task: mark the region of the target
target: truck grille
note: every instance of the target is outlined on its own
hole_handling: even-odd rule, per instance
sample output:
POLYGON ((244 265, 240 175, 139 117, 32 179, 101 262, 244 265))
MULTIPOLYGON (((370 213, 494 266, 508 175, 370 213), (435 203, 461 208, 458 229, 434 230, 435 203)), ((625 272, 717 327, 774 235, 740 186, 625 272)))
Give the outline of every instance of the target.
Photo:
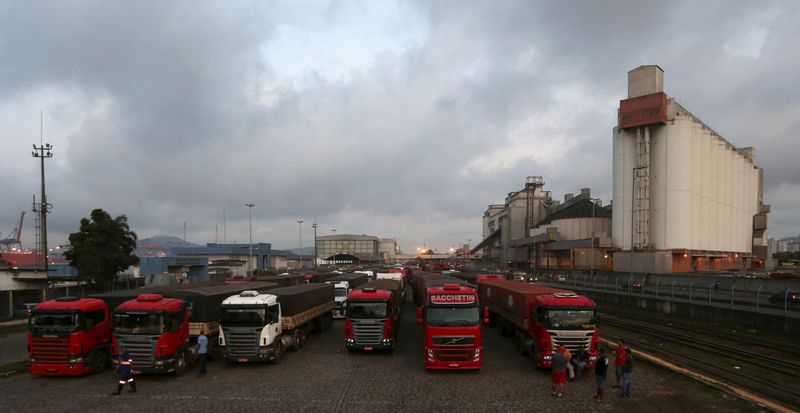
POLYGON ((432 336, 433 344, 439 346, 458 346, 473 345, 475 341, 475 336, 432 336))
POLYGON ((582 349, 590 349, 591 341, 595 330, 587 331, 573 331, 549 330, 553 343, 553 348, 562 345, 574 355, 582 349))
POLYGON ((124 345, 133 359, 133 366, 134 370, 138 368, 150 367, 154 365, 155 361, 155 346, 160 336, 149 336, 127 335, 117 335, 116 337, 118 345, 124 345))
POLYGON ((37 363, 53 364, 64 363, 68 362, 69 356, 69 352, 70 338, 33 338, 32 345, 32 352, 31 357, 36 360, 37 363))
POLYGON ((381 343, 383 338, 384 324, 384 320, 359 320, 351 319, 353 330, 354 342, 359 345, 376 345, 381 343))
POLYGON ((434 352, 435 358, 438 360, 448 362, 463 361, 467 361, 471 360, 474 354, 474 349, 435 349, 434 352))
POLYGON ((259 347, 259 340, 262 329, 261 327, 256 328, 248 327, 223 327, 223 331, 225 338, 225 343, 227 347, 227 352, 229 356, 240 357, 251 357, 257 355, 259 347))

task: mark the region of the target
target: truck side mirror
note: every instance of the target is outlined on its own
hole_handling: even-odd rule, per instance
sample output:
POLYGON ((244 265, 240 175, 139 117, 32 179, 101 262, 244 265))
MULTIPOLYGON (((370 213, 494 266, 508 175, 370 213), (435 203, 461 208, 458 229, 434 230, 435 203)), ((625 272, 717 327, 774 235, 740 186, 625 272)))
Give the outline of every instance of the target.
POLYGON ((486 307, 484 307, 484 320, 483 318, 484 324, 489 325, 490 323, 490 314, 488 306, 486 307))
POLYGON ((419 324, 423 324, 424 320, 423 315, 423 311, 422 307, 419 307, 417 310, 417 321, 419 324))

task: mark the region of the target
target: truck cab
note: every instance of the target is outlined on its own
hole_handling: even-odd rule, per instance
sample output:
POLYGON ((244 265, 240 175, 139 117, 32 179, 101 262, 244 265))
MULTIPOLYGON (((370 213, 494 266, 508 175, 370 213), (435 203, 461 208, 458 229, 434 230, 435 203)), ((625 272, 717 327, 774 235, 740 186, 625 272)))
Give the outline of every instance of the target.
POLYGON ((440 286, 432 286, 427 288, 427 298, 424 306, 418 308, 418 322, 425 325, 424 365, 427 369, 478 369, 482 367, 482 349, 480 315, 476 290, 472 287, 453 283, 446 283, 440 286))
POLYGON ((346 348, 351 351, 358 350, 392 350, 396 344, 396 336, 399 323, 399 317, 401 304, 400 281, 384 279, 371 282, 360 288, 352 290, 348 298, 349 302, 345 324, 345 340, 346 348))
POLYGON ((270 361, 275 359, 275 340, 282 335, 281 310, 276 296, 255 291, 244 291, 239 294, 228 298, 222 301, 219 340, 219 346, 223 359, 230 361, 242 362, 259 361, 270 361))
MULTIPOLYGON (((189 315, 187 305, 183 300, 172 298, 165 298, 160 294, 142 294, 133 299, 122 303, 113 311, 113 350, 116 357, 119 347, 124 345, 132 356, 134 373, 172 373, 179 374, 184 373, 193 357, 189 347, 189 315)), ((115 357, 114 363, 118 363, 115 357)))
POLYGON ((89 298, 63 297, 40 303, 33 307, 29 315, 28 349, 29 353, 29 373, 36 375, 79 375, 103 372, 108 366, 111 342, 111 331, 108 308, 102 300, 89 298))
POLYGON ((529 328, 528 335, 534 339, 528 346, 533 352, 532 356, 540 368, 552 368, 552 354, 558 346, 565 346, 575 358, 584 349, 590 352, 589 367, 593 367, 597 357, 597 350, 599 343, 599 335, 596 327, 595 304, 591 299, 571 292, 565 292, 537 296, 531 309, 529 328))
POLYGON ((345 309, 347 304, 348 299, 348 295, 350 291, 350 285, 348 281, 342 281, 334 282, 328 281, 327 283, 334 285, 334 296, 337 308, 334 310, 333 315, 334 318, 344 318, 345 309))

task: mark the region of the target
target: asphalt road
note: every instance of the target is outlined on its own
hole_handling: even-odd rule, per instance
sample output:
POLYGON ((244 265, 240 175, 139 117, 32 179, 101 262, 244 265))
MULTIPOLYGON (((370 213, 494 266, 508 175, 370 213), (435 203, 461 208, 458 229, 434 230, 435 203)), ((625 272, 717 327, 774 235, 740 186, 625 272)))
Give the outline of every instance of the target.
POLYGON ((0 412, 57 412, 66 411, 97 412, 186 411, 361 412, 449 411, 468 412, 591 411, 639 411, 658 412, 691 411, 702 405, 704 411, 751 411, 752 407, 743 402, 724 397, 718 392, 643 363, 636 365, 632 399, 621 399, 611 388, 605 403, 594 402, 594 377, 590 374, 578 381, 568 383, 565 397, 557 399, 550 395, 549 372, 533 370, 527 359, 513 353, 511 339, 500 337, 494 330, 484 329, 484 369, 472 372, 457 371, 431 372, 424 370, 422 359, 423 328, 416 324, 414 304, 408 299, 403 310, 398 346, 393 352, 375 353, 347 353, 343 343, 343 321, 337 321, 333 329, 321 335, 311 335, 305 348, 285 355, 279 365, 259 364, 229 364, 219 361, 209 362, 209 374, 200 378, 192 371, 180 377, 160 376, 138 376, 139 393, 110 396, 116 385, 116 378, 112 372, 82 377, 39 377, 23 374, 0 379, 0 412))

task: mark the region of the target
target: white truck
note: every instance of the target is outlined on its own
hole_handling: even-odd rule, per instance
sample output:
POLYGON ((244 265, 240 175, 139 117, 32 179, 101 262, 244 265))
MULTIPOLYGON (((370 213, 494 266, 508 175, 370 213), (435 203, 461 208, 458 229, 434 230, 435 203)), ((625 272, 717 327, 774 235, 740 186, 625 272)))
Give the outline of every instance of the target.
POLYGON ((332 311, 336 308, 333 285, 317 282, 316 284, 303 284, 269 290, 266 294, 255 291, 244 291, 223 301, 221 307, 220 327, 218 346, 223 358, 229 362, 242 362, 269 361, 276 363, 280 361, 284 352, 302 348, 309 333, 327 331, 332 325, 332 311))
POLYGON ((337 308, 333 312, 333 318, 344 318, 347 305, 347 301, 349 293, 352 289, 356 288, 368 282, 368 275, 361 273, 346 273, 330 278, 325 282, 334 286, 334 293, 337 308))

